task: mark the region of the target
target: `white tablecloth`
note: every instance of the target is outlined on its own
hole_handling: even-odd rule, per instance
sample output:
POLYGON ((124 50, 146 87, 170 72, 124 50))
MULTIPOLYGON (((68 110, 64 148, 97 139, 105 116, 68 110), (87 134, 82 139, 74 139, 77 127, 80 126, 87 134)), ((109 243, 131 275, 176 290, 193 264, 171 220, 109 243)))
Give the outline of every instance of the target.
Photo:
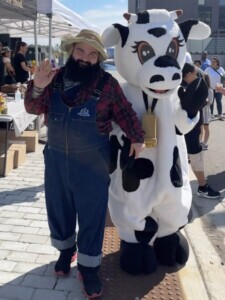
POLYGON ((12 98, 8 97, 7 100, 8 107, 8 111, 7 115, 1 115, 0 113, 0 121, 2 120, 4 123, 4 118, 8 116, 12 118, 13 119, 15 134, 17 136, 21 136, 21 134, 27 127, 30 123, 34 121, 37 117, 36 115, 30 114, 27 113, 24 107, 24 100, 16 101, 12 98))

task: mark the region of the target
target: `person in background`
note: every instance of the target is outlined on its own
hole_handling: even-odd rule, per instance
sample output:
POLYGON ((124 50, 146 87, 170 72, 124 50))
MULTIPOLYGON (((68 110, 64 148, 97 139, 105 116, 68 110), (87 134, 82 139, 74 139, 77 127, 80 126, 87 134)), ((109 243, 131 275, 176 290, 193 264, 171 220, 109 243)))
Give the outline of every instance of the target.
POLYGON ((216 85, 221 83, 221 76, 224 75, 225 75, 225 71, 224 70, 220 65, 220 61, 218 57, 216 56, 215 55, 212 59, 211 64, 212 65, 207 68, 206 68, 204 72, 208 75, 210 79, 211 87, 214 91, 214 98, 213 102, 210 107, 211 111, 211 117, 214 118, 214 100, 216 100, 218 115, 219 120, 224 121, 223 115, 222 112, 222 94, 217 92, 216 91, 215 89, 216 85))
POLYGON ((2 53, 1 53, 3 45, 1 41, 0 42, 0 92, 1 90, 1 86, 4 85, 4 64, 3 60, 2 53))
POLYGON ((102 293, 102 285, 98 275, 102 257, 102 248, 108 200, 110 150, 109 145, 109 134, 112 129, 112 121, 122 128, 131 142, 130 151, 128 161, 137 157, 144 148, 144 133, 136 115, 123 93, 118 81, 100 67, 100 63, 106 59, 106 54, 99 35, 92 30, 82 30, 78 35, 67 42, 66 47, 69 57, 65 66, 57 70, 52 69, 50 62, 46 61, 36 68, 33 80, 29 81, 25 99, 25 107, 28 113, 35 114, 45 114, 45 121, 48 127, 48 139, 44 150, 45 172, 45 186, 46 204, 52 244, 61 252, 55 267, 55 275, 67 275, 70 270, 70 265, 77 250, 77 267, 82 280, 86 297, 92 299, 100 297, 102 293), (76 220, 78 220, 78 234, 76 243, 76 220))
POLYGON ((208 53, 207 51, 203 51, 201 55, 201 68, 203 71, 211 65, 211 60, 207 58, 208 53))
POLYGON ((15 71, 11 63, 11 55, 12 51, 8 46, 4 46, 2 49, 2 53, 4 65, 4 76, 5 84, 11 84, 15 82, 14 75, 15 77, 15 71))
POLYGON ((196 60, 195 59, 194 64, 197 68, 201 68, 201 60, 196 60))
POLYGON ((16 82, 24 83, 28 81, 29 75, 29 73, 31 70, 27 63, 25 56, 28 49, 28 47, 26 43, 21 41, 18 41, 16 45, 15 51, 14 62, 15 76, 16 82))
POLYGON ((188 63, 193 63, 192 57, 190 53, 191 52, 186 52, 186 56, 185 61, 188 63))
POLYGON ((204 76, 204 79, 207 85, 208 89, 208 96, 206 102, 208 103, 202 108, 202 112, 203 124, 201 128, 201 135, 200 139, 202 146, 202 150, 208 150, 208 142, 210 134, 209 128, 209 124, 211 120, 210 105, 212 104, 213 100, 213 91, 211 87, 210 86, 210 80, 208 75, 206 73, 204 76))
MULTIPOLYGON (((202 145, 200 143, 200 136, 202 120, 201 121, 201 117, 199 121, 192 130, 185 135, 185 139, 187 148, 187 152, 190 160, 190 164, 193 171, 197 179, 199 186, 198 185, 197 195, 200 197, 214 199, 220 197, 220 193, 212 189, 208 184, 205 177, 204 168, 204 158, 202 149, 202 145)), ((182 86, 179 90, 178 94, 182 96, 181 98, 192 99, 196 99, 202 107, 206 104, 206 100, 208 96, 208 88, 203 78, 198 77, 195 66, 191 64, 186 63, 182 70, 183 81, 185 81, 187 85, 184 90, 182 86)))

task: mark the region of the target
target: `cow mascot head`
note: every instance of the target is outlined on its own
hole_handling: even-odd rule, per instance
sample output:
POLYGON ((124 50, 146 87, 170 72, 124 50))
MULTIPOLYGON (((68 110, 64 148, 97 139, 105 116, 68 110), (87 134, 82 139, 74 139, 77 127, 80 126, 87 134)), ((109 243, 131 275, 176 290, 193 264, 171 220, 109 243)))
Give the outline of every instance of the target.
POLYGON ((112 154, 111 169, 111 181, 109 195, 109 208, 111 217, 118 230, 121 239, 120 260, 121 268, 130 274, 151 273, 156 270, 158 262, 167 265, 184 264, 188 258, 188 253, 181 243, 179 230, 188 223, 192 197, 191 187, 189 183, 186 147, 183 135, 192 129, 199 119, 199 106, 195 104, 193 110, 193 103, 198 99, 181 99, 178 95, 184 95, 178 92, 182 77, 182 69, 185 63, 187 39, 203 39, 210 36, 210 28, 205 24, 196 20, 188 20, 179 24, 175 20, 182 14, 182 10, 170 11, 162 9, 154 9, 135 14, 125 13, 124 17, 128 22, 127 26, 115 24, 106 29, 101 36, 105 47, 115 47, 115 62, 118 72, 125 80, 122 86, 124 92, 133 107, 144 127, 146 134, 146 147, 138 159, 130 162, 128 157, 130 142, 119 128, 115 126, 111 136, 111 150, 112 154))

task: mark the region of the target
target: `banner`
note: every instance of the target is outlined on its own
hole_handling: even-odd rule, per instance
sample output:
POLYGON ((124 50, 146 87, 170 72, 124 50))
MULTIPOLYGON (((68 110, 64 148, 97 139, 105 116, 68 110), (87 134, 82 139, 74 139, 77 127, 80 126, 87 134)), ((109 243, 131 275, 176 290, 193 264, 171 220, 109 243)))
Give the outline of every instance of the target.
POLYGON ((53 9, 53 7, 52 0, 37 0, 37 9, 38 13, 45 14, 51 14, 53 9))
POLYGON ((36 20, 37 18, 37 0, 0 0, 0 19, 11 19, 30 20, 36 20))

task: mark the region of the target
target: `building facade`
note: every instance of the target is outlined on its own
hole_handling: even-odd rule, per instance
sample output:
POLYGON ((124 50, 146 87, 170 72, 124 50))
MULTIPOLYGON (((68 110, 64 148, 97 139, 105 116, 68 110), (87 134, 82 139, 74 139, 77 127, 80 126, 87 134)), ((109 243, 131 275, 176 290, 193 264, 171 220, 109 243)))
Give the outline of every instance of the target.
POLYGON ((201 52, 202 50, 206 50, 210 53, 217 54, 225 54, 225 0, 163 0, 128 0, 128 10, 133 13, 142 11, 147 9, 160 8, 160 9, 164 8, 170 11, 172 10, 181 9, 183 10, 183 15, 179 19, 179 23, 187 19, 198 19, 206 23, 210 26, 212 32, 211 37, 206 41, 200 42, 192 41, 188 43, 190 52, 197 53, 201 52))

